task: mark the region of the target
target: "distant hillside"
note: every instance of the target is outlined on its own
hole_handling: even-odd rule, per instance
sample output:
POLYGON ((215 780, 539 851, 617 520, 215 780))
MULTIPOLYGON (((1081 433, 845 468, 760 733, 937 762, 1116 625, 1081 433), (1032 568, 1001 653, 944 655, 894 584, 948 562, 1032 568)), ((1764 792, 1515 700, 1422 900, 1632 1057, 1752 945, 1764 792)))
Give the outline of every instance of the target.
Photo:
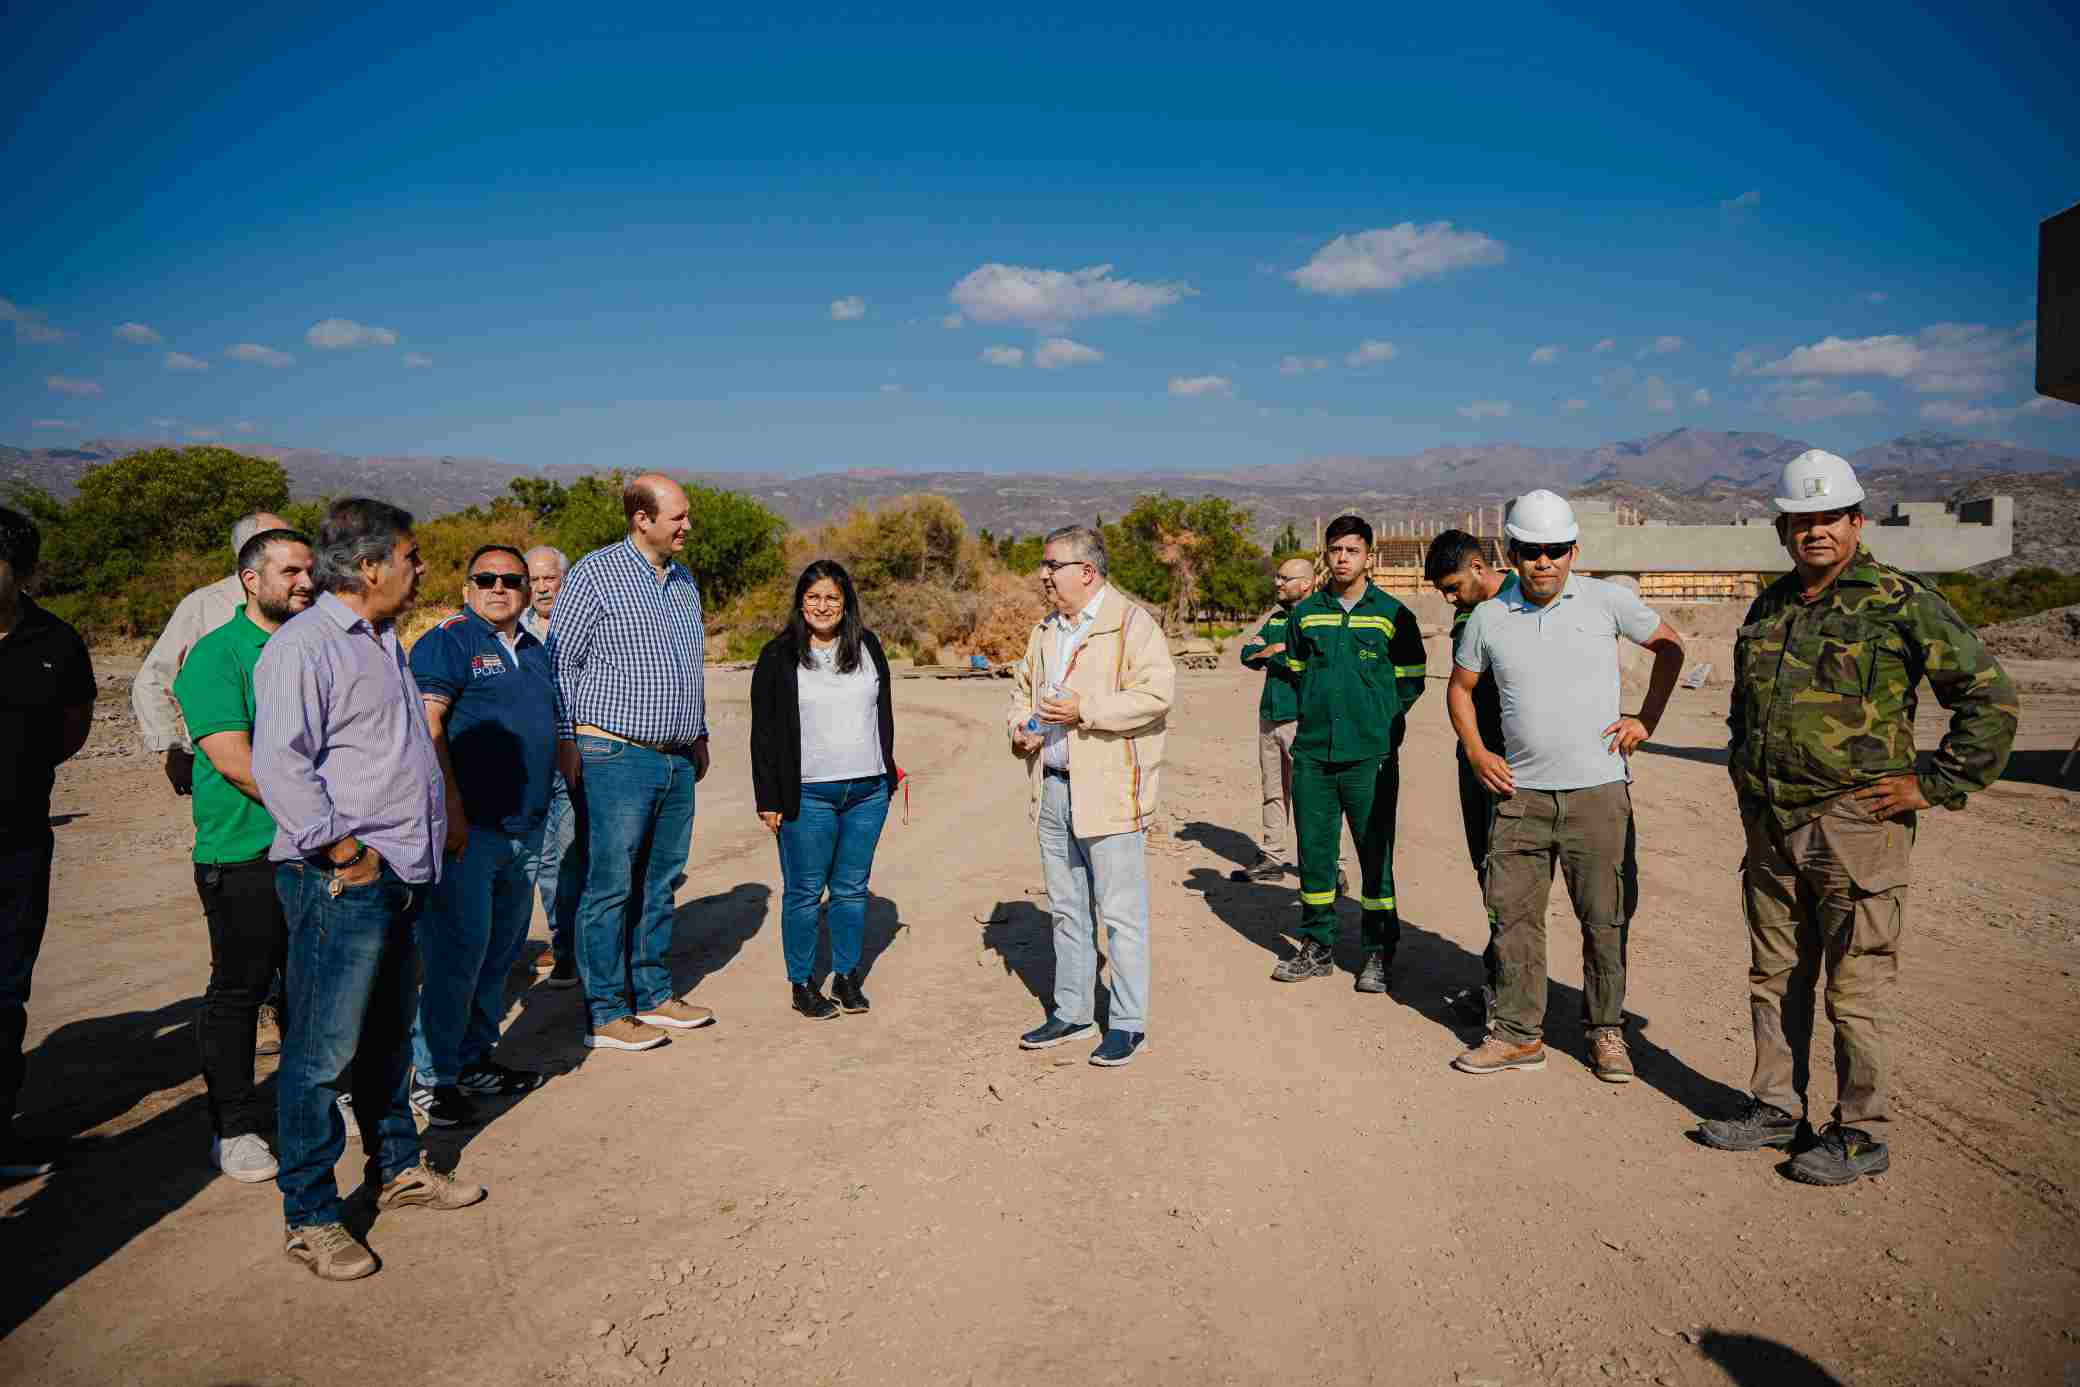
POLYGON ((2029 567, 2047 567, 2066 573, 2080 573, 2080 477, 2011 474, 1989 474, 1955 490, 1947 499, 1953 507, 1964 502, 2000 494, 2012 495, 2017 509, 2013 556, 1972 570, 1989 578, 1999 578, 2029 567))

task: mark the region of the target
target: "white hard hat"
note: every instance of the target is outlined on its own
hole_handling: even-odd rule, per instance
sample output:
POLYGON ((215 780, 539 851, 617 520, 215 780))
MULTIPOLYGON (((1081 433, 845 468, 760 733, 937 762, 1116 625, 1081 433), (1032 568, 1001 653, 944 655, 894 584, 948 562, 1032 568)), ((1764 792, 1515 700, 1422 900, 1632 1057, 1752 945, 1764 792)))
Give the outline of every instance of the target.
POLYGON ((1506 513, 1504 527, 1509 538, 1522 543, 1568 543, 1578 540, 1579 528, 1574 512, 1566 499, 1549 490, 1537 489, 1523 494, 1510 504, 1506 513))
POLYGON ((1781 472, 1774 501, 1777 511, 1785 513, 1805 513, 1846 510, 1863 502, 1865 495, 1849 461, 1821 449, 1810 449, 1786 463, 1781 472))

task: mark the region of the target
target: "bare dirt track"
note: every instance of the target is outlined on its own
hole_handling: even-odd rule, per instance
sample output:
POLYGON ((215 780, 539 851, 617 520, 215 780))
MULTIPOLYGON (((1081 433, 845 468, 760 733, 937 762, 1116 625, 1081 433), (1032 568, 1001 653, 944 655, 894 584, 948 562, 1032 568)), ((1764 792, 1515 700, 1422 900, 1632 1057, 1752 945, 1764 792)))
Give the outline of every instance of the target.
POLYGON ((54 915, 31 1002, 25 1132, 85 1138, 68 1170, 0 1190, 0 1383, 1162 1383, 2068 1383, 2080 1381, 2080 798, 2056 774, 2080 724, 2080 666, 2019 665, 2025 732, 2011 777, 1959 814, 1926 815, 1916 856, 1896 1049, 1895 1173, 1837 1192, 1789 1184, 1771 1156, 1706 1151, 1685 1132, 1736 1104, 1749 1069, 1737 830, 1723 768, 1724 688, 1684 693, 1635 768, 1644 899, 1630 941, 1635 1085, 1600 1085, 1579 1060, 1579 947, 1561 892, 1553 912, 1552 1062, 1544 1072, 1470 1079, 1446 1067, 1460 1045, 1441 998, 1474 978, 1485 929, 1461 835, 1440 682, 1434 680, 1405 746, 1397 886, 1409 925, 1391 998, 1354 994, 1350 976, 1287 988, 1268 982, 1293 890, 1228 883, 1257 822, 1253 681, 1240 670, 1182 676, 1162 830, 1154 839, 1152 1053, 1125 1071, 1091 1069, 1080 1047, 1026 1055, 1014 1037, 1039 1019, 1053 968, 1022 779, 1000 749, 1001 683, 900 683, 899 756, 917 778, 910 824, 892 818, 875 873, 870 1016, 812 1025, 789 1011, 779 955, 776 857, 748 801, 746 676, 711 677, 718 766, 703 788, 673 962, 722 1024, 645 1055, 582 1051, 574 993, 517 989, 504 1054, 554 1072, 548 1087, 431 1148, 492 1190, 474 1211, 386 1214, 367 1233, 385 1267, 361 1284, 321 1285, 281 1257, 279 1196, 214 1177, 191 1023, 207 976, 207 941, 187 862, 187 807, 125 743, 126 679, 108 677, 96 741, 60 778, 54 915))

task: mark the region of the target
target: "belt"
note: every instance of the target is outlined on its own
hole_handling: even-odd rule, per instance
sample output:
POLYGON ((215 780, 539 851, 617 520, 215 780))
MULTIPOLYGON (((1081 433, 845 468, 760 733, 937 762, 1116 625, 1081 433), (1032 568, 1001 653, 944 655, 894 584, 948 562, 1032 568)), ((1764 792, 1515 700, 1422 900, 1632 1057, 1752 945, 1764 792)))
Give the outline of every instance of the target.
POLYGON ((593 725, 579 725, 574 728, 574 735, 591 736, 639 747, 664 754, 690 754, 692 743, 680 743, 652 742, 619 735, 593 725))
POLYGON ((1043 772, 1045 776, 1055 778, 1066 782, 1070 780, 1070 772, 1066 769, 1058 768, 1051 766, 1043 766, 1043 772))

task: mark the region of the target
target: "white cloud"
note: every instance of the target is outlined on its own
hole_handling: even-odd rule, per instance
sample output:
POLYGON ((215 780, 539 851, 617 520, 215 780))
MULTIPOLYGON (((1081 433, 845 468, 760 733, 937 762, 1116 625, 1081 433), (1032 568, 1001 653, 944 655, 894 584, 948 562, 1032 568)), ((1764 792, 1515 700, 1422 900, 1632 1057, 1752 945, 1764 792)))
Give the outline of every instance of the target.
POLYGON ((1587 409, 1589 401, 1579 398, 1571 398, 1561 402, 1560 408, 1562 413, 1570 415, 1577 414, 1587 409))
POLYGON ((1862 295, 1862 301, 1871 304, 1882 304, 1888 301, 1890 295, 1883 291, 1871 291, 1862 295))
POLYGON ((1478 232, 1458 230, 1446 220, 1419 227, 1411 222, 1337 237, 1318 249, 1307 263, 1286 276, 1306 292, 1340 295, 1379 290, 1393 290, 1422 279, 1438 276, 1460 269, 1501 264, 1507 256, 1504 244, 1478 232))
POLYGON ((1900 335, 1884 335, 1857 339, 1846 339, 1830 336, 1815 344, 1799 347, 1783 357, 1758 368, 1759 374, 1774 376, 1823 377, 1876 376, 1902 380, 1914 372, 1921 362, 1921 351, 1911 339, 1900 335))
POLYGON ((985 323, 1016 322, 1039 328, 1086 318, 1110 316, 1144 317, 1198 292, 1186 284, 1145 283, 1114 277, 1109 263, 1066 272, 991 262, 972 271, 952 288, 949 297, 970 319, 985 323))
POLYGON ((102 387, 96 382, 52 375, 45 378, 45 384, 50 390, 77 397, 97 396, 103 393, 102 387))
POLYGON ((1283 374, 1293 375, 1326 369, 1331 363, 1327 357, 1304 357, 1296 355, 1288 355, 1281 360, 1278 369, 1283 374))
POLYGON ((430 356, 416 352, 405 352, 401 359, 403 366, 410 369, 421 369, 433 367, 434 362, 430 356))
POLYGON ((148 325, 137 322, 125 322, 113 328, 113 334, 117 339, 137 344, 148 345, 160 344, 163 340, 160 335, 148 325))
POLYGON ((189 431, 188 436, 191 440, 202 441, 209 441, 219 439, 221 435, 220 431, 212 429, 196 429, 189 431))
POLYGON ((1637 354, 1642 358, 1652 355, 1666 355, 1682 350, 1686 343, 1682 337, 1670 335, 1663 335, 1657 337, 1637 354))
POLYGON ((2073 404, 2050 396, 2038 395, 2028 400, 2019 407, 2019 411, 2024 414, 2049 416, 2058 414, 2064 410, 2076 408, 2073 404))
POLYGON ((965 324, 966 320, 963 314, 955 312, 946 314, 938 320, 940 325, 944 328, 951 330, 962 328, 965 324))
POLYGON ((1658 375, 1650 375, 1646 380, 1643 387, 1646 407, 1651 413, 1673 413, 1676 407, 1672 393, 1666 381, 1658 375))
POLYGON ((1352 367, 1361 367, 1392 360, 1398 355, 1398 348, 1390 341, 1375 339, 1365 339, 1345 357, 1346 364, 1352 367))
POLYGON ((1025 352, 1020 348, 1008 346, 989 346, 980 353, 979 359, 986 364, 1003 367, 1018 367, 1024 364, 1025 352))
POLYGON ((1883 410, 1880 402, 1868 391, 1839 392, 1822 380, 1810 379, 1781 382, 1772 386, 1763 403, 1766 409, 1794 423, 1805 424, 1837 418, 1877 414, 1883 410))
POLYGON ((1040 369, 1054 369, 1100 362, 1104 360, 1103 352, 1066 338, 1054 337, 1042 340, 1033 352, 1033 364, 1040 369))
POLYGON ((1694 390, 1690 398, 1690 403, 1697 407, 1708 407, 1714 402, 1711 392, 1707 389, 1701 387, 1694 390))
POLYGON ((1937 400, 1924 403, 1918 411, 1921 420, 1962 428, 1971 428, 1988 426, 2007 420, 2015 411, 1996 407, 1971 405, 1960 401, 1937 400))
POLYGON ((227 348, 224 353, 227 358, 251 364, 256 364, 276 368, 285 367, 293 362, 292 356, 256 343, 241 343, 227 348))
POLYGON ((0 322, 11 323, 15 341, 19 344, 43 345, 65 340, 70 334, 48 323, 40 313, 23 307, 5 298, 0 298, 0 322))
POLYGON ((1562 349, 1558 345, 1548 344, 1537 347, 1531 352, 1528 359, 1529 364, 1538 365, 1551 364, 1559 358, 1562 349))
POLYGON ((829 317, 836 321, 850 321, 862 318, 866 315, 867 307, 865 300, 858 296, 845 296, 831 302, 828 309, 829 317))
POLYGON ((202 372, 209 370, 209 363, 201 358, 177 351, 167 351, 162 360, 163 369, 185 372, 202 372))
POLYGON ((1799 348, 1760 368, 1759 374, 1805 378, 1873 377, 1899 381, 1918 394, 1987 394, 2019 385, 2033 358, 2033 336, 2018 326, 2003 329, 1979 324, 1940 323, 1929 325, 1913 335, 1891 334, 1852 339, 1831 336, 1799 348))
POLYGON ((257 430, 257 426, 252 420, 240 420, 233 426, 239 434, 254 434, 257 430))
POLYGON ((311 347, 321 349, 340 349, 374 345, 381 346, 395 346, 399 335, 392 330, 378 326, 366 325, 347 319, 335 317, 316 322, 305 334, 305 340, 311 347))
POLYGON ((1232 383, 1228 378, 1218 375, 1203 375, 1194 377, 1177 377, 1170 380, 1167 388, 1170 395, 1180 397, 1198 397, 1214 395, 1226 396, 1232 394, 1232 383))
POLYGON ((1507 417, 1511 413, 1512 407, 1507 401, 1487 400, 1480 400, 1458 407, 1457 412, 1468 419, 1499 418, 1507 417))
POLYGON ((1592 353, 1599 354, 1608 353, 1616 347, 1616 339, 1607 337, 1598 341, 1592 348, 1592 353))
POLYGON ((81 428, 81 424, 77 420, 57 418, 40 418, 31 421, 31 427, 35 429, 52 430, 69 430, 81 428))
POLYGON ((1731 215, 1737 215, 1751 211, 1760 206, 1762 200, 1759 188, 1748 190, 1733 198, 1722 200, 1719 204, 1720 212, 1731 215))

